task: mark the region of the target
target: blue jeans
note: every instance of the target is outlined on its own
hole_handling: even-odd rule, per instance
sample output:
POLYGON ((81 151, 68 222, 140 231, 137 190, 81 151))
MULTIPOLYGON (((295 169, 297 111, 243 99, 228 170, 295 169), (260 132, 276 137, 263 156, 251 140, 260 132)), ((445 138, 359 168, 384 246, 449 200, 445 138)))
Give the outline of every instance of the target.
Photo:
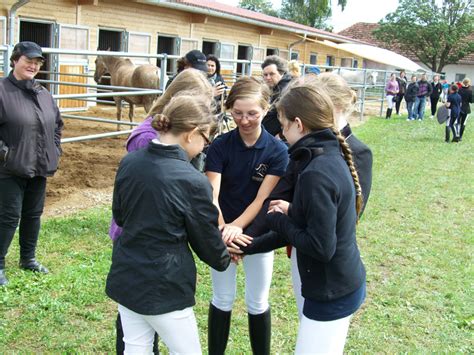
POLYGON ((411 119, 415 119, 414 110, 416 101, 409 101, 411 102, 406 102, 407 109, 408 113, 408 119, 413 120, 411 119))
POLYGON ((426 102, 426 97, 424 96, 420 97, 417 97, 415 101, 414 114, 414 119, 418 119, 416 118, 423 120, 426 102))

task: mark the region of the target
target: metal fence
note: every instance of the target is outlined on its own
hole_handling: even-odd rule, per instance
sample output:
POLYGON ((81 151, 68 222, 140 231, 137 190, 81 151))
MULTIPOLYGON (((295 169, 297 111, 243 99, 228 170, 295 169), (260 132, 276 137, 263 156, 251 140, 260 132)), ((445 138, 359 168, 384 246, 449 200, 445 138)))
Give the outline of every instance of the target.
MULTIPOLYGON (((167 68, 168 60, 176 60, 181 57, 176 55, 101 51, 87 51, 52 48, 43 48, 43 53, 50 56, 50 70, 40 71, 50 78, 37 80, 48 85, 53 96, 57 100, 71 99, 99 103, 110 103, 110 101, 102 101, 103 97, 162 94, 166 83, 165 70, 161 70, 160 85, 159 90, 152 90, 140 88, 100 85, 92 82, 94 70, 89 70, 89 64, 97 55, 133 58, 144 58, 160 60, 160 68, 167 68), (68 73, 60 73, 60 64, 72 64, 68 62, 61 62, 60 55, 81 55, 87 58, 86 73, 82 74, 68 73), (80 94, 59 94, 59 85, 82 87, 87 88, 88 93, 80 94), (85 77, 87 82, 83 83, 64 81, 59 80, 59 75, 85 77)), ((383 114, 385 101, 385 87, 392 71, 315 65, 303 63, 301 67, 303 76, 310 67, 316 67, 323 71, 331 71, 345 76, 350 86, 358 93, 357 106, 361 121, 368 108, 378 110, 379 115, 383 114)), ((261 71, 260 66, 263 61, 242 60, 220 59, 221 63, 231 64, 235 69, 229 74, 223 76, 230 87, 241 75, 248 75, 257 74, 261 71), (241 72, 236 72, 236 68, 239 63, 242 67, 241 72)), ((138 124, 132 122, 118 121, 98 117, 82 116, 63 113, 63 118, 133 126, 138 124)), ((130 130, 117 131, 87 136, 63 139, 62 143, 90 140, 128 134, 130 130)), ((0 68, 5 76, 9 70, 9 48, 5 46, 0 46, 0 68)), ((407 72, 407 78, 412 73, 407 72)))

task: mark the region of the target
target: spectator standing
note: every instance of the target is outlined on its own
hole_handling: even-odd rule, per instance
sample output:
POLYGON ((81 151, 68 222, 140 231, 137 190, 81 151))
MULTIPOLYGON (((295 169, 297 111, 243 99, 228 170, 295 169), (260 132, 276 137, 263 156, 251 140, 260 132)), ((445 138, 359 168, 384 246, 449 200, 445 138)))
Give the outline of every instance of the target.
POLYGON ((399 91, 396 98, 396 113, 399 117, 400 113, 400 107, 404 97, 407 87, 407 81, 406 74, 404 70, 402 70, 401 72, 400 70, 400 75, 397 79, 397 80, 399 87, 399 91))
POLYGON ((392 73, 389 80, 386 85, 385 90, 386 95, 387 105, 386 119, 390 119, 391 117, 392 112, 395 99, 396 98, 399 91, 399 87, 395 73, 392 73))
POLYGON ((265 58, 265 59, 261 66, 262 68, 264 81, 269 86, 272 91, 270 102, 271 106, 267 114, 263 119, 262 123, 265 129, 273 136, 281 135, 281 125, 278 118, 278 114, 274 105, 280 97, 283 91, 293 78, 288 72, 288 66, 287 61, 276 55, 272 55, 265 58))
POLYGON ((417 97, 415 101, 415 105, 414 110, 415 114, 414 117, 421 121, 423 120, 424 116, 425 109, 426 103, 426 98, 431 95, 432 88, 431 84, 427 80, 426 74, 422 74, 421 78, 418 82, 419 91, 417 97))
POLYGON ((445 78, 442 82, 442 93, 441 100, 444 104, 446 101, 450 85, 449 84, 445 78))
POLYGON ((431 83, 431 87, 432 91, 430 95, 431 119, 435 117, 438 102, 443 90, 442 85, 439 80, 439 76, 435 75, 433 78, 433 82, 431 83))
POLYGON ((47 178, 56 172, 61 152, 60 142, 63 124, 58 107, 50 93, 34 79, 44 62, 41 47, 35 43, 25 41, 15 45, 10 60, 11 73, 0 81, 0 287, 8 283, 5 273, 5 258, 19 223, 20 268, 40 273, 48 273, 48 269, 36 260, 36 251, 45 199, 47 178))
POLYGON ((447 125, 445 129, 445 142, 449 143, 450 135, 450 129, 453 134, 452 142, 459 142, 459 130, 458 132, 459 124, 459 119, 461 111, 461 107, 462 99, 458 92, 460 90, 456 84, 453 84, 450 89, 450 93, 447 99, 446 107, 448 107, 450 111, 450 117, 447 122, 447 125))
POLYGON ((469 78, 465 78, 462 83, 464 84, 459 91, 459 95, 460 95, 462 100, 460 118, 459 127, 460 125, 459 137, 459 141, 461 141, 463 136, 466 124, 467 118, 471 112, 470 103, 474 103, 473 92, 471 85, 471 82, 469 78))
POLYGON ((417 97, 419 89, 416 75, 412 75, 411 80, 411 81, 408 85, 405 95, 405 99, 407 106, 408 116, 407 121, 414 120, 416 120, 416 113, 414 110, 417 97))

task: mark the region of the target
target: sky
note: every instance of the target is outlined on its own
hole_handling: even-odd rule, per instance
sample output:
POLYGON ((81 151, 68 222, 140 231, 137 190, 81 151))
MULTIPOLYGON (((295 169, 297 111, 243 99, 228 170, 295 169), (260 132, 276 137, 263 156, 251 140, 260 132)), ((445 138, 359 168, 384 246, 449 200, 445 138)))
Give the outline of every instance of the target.
MULTIPOLYGON (((332 8, 333 10, 332 20, 330 22, 334 29, 334 32, 338 32, 358 22, 368 22, 375 23, 384 18, 386 14, 395 11, 398 5, 398 0, 347 0, 347 4, 343 12, 341 10, 337 5, 337 0, 331 0, 333 4, 332 8)), ((216 0, 226 4, 237 6, 240 0, 216 0)), ((275 10, 281 6, 281 0, 271 0, 274 5, 275 10)))

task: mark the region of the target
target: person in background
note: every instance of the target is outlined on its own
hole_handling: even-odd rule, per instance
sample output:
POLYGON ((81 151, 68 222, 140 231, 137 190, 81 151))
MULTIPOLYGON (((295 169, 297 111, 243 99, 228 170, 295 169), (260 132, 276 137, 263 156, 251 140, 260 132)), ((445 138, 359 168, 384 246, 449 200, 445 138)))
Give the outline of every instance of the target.
POLYGON ((5 258, 19 223, 20 268, 43 274, 48 273, 48 269, 36 260, 36 251, 45 199, 47 177, 53 176, 57 169, 61 150, 60 143, 63 125, 59 109, 51 94, 41 85, 35 79, 44 61, 41 47, 33 42, 24 41, 16 44, 9 59, 12 70, 7 77, 0 80, 0 287, 9 283, 5 273, 5 258))
POLYGON ((418 121, 422 121, 424 117, 425 108, 426 104, 426 98, 430 96, 432 88, 431 84, 427 80, 427 75, 422 73, 421 78, 418 82, 418 86, 419 88, 416 100, 415 99, 414 115, 415 119, 418 119, 418 121))
POLYGON ((399 91, 399 87, 397 79, 395 73, 392 73, 389 80, 386 85, 385 89, 387 104, 386 119, 390 119, 391 117, 392 112, 394 103, 394 101, 399 91))
POLYGON ((432 91, 430 95, 431 119, 432 117, 433 119, 436 113, 437 105, 440 97, 442 93, 442 85, 439 80, 439 76, 435 75, 433 78, 433 82, 431 83, 431 87, 432 91))
POLYGON ((297 78, 301 76, 301 72, 300 65, 297 60, 290 60, 292 61, 288 62, 288 72, 293 78, 297 78))
MULTIPOLYGON (((224 242, 229 243, 252 222, 260 210, 263 203, 284 173, 288 163, 287 148, 283 142, 270 134, 262 127, 262 121, 269 107, 270 91, 262 81, 254 77, 242 77, 233 85, 226 102, 226 107, 230 112, 237 126, 234 130, 217 137, 208 149, 206 164, 206 174, 213 188, 214 202, 219 210, 219 224, 224 242)), ((254 354, 269 354, 271 339, 271 316, 269 297, 273 266, 273 252, 244 258, 243 263, 245 274, 245 300, 247 308, 251 346, 254 354)), ((232 264, 224 271, 211 269, 213 294, 209 309, 208 328, 209 355, 224 354, 229 336, 231 314, 236 296, 236 282, 237 266, 232 264)))
POLYGON ((446 101, 450 85, 449 84, 445 78, 442 82, 442 93, 441 100, 444 104, 446 101))
POLYGON ((467 119, 471 111, 470 104, 474 103, 473 91, 471 85, 471 81, 469 78, 465 78, 462 83, 463 85, 458 92, 462 100, 460 117, 459 124, 459 141, 461 141, 465 130, 467 119))
POLYGON ((396 113, 399 117, 400 113, 400 107, 404 97, 406 91, 407 85, 407 81, 406 74, 404 70, 401 70, 400 73, 399 77, 397 77, 397 81, 399 86, 399 91, 397 95, 395 105, 396 109, 396 113))
POLYGON ((445 130, 445 142, 449 144, 450 136, 450 129, 453 134, 452 142, 459 142, 459 133, 458 129, 459 125, 459 119, 461 111, 462 98, 458 93, 458 86, 455 84, 453 84, 450 89, 450 92, 448 96, 447 101, 445 105, 449 108, 450 112, 450 117, 447 121, 447 124, 445 130))
MULTIPOLYGON (((211 98, 213 93, 213 88, 202 72, 191 68, 182 71, 176 78, 168 88, 163 95, 159 97, 150 110, 146 119, 132 131, 126 143, 127 152, 132 152, 147 147, 153 139, 159 139, 159 133, 151 126, 155 115, 162 113, 164 108, 174 96, 185 91, 190 90, 194 91, 211 98)), ((123 330, 119 312, 116 321, 116 351, 117 355, 123 354, 125 346, 123 339, 123 330)), ((108 233, 113 242, 119 237, 123 229, 119 227, 113 218, 108 233)), ((153 350, 155 354, 159 354, 158 343, 158 337, 155 335, 153 350)))
POLYGON ((416 120, 415 104, 417 97, 419 89, 419 88, 416 75, 412 75, 411 78, 411 82, 409 83, 404 97, 407 105, 408 116, 407 121, 416 120))
POLYGON ((106 284, 106 294, 118 303, 124 334, 125 354, 149 354, 152 349, 154 333, 157 332, 171 353, 201 354, 198 329, 193 309, 195 303, 196 267, 191 249, 205 263, 217 270, 225 270, 231 262, 218 228, 218 211, 212 202, 212 191, 208 180, 188 162, 209 143, 209 135, 214 123, 212 99, 197 92, 187 92, 174 96, 160 114, 155 115, 152 125, 160 134, 160 140, 152 140, 146 148, 127 154, 121 162, 115 179, 112 208, 113 217, 123 231, 113 245, 112 261, 106 284))
POLYGON ((276 55, 272 55, 265 58, 265 59, 261 66, 263 73, 262 73, 265 83, 269 86, 272 91, 270 102, 272 106, 264 118, 262 123, 265 129, 273 136, 279 136, 281 133, 281 125, 278 119, 278 114, 274 105, 280 97, 283 91, 293 78, 288 72, 288 66, 287 61, 276 55))
POLYGON ((216 104, 216 114, 220 114, 222 110, 221 108, 224 103, 225 97, 225 90, 227 87, 223 78, 221 74, 221 66, 220 62, 216 56, 210 53, 207 57, 208 76, 208 80, 209 80, 212 86, 216 86, 221 87, 221 85, 224 85, 224 89, 221 93, 214 97, 216 104))
MULTIPOLYGON (((305 82, 290 86, 277 104, 283 127, 283 133, 290 144, 291 161, 301 166, 292 201, 277 200, 271 202, 266 219, 271 230, 269 243, 246 253, 250 254, 264 252, 288 244, 296 248, 298 269, 301 280, 301 292, 304 302, 295 349, 295 354, 342 354, 347 336, 351 317, 360 307, 366 298, 366 274, 356 242, 356 226, 363 204, 362 191, 350 148, 335 123, 332 101, 323 89, 313 84, 305 82)), ((247 247, 252 248, 253 240, 247 247)))

